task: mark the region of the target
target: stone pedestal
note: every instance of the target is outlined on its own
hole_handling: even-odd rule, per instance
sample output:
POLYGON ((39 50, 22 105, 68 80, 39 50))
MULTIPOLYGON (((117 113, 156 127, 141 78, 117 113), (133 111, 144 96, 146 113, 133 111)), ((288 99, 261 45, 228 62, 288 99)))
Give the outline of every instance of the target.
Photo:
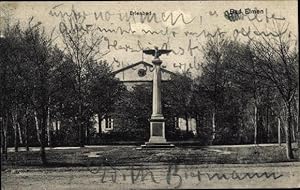
POLYGON ((163 117, 161 118, 151 118, 150 121, 150 136, 149 143, 166 143, 165 134, 165 122, 163 117))

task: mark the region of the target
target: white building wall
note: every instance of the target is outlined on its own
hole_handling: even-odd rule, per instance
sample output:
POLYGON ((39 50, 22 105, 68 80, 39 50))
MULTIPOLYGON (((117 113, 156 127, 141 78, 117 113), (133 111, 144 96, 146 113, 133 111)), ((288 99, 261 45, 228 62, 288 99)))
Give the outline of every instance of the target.
MULTIPOLYGON (((195 118, 188 118, 188 123, 189 131, 193 131, 195 134, 196 130, 196 122, 195 118)), ((185 131, 186 129, 186 120, 183 118, 178 118, 178 123, 180 130, 185 131)))
MULTIPOLYGON (((106 121, 107 120, 103 119, 101 121, 101 132, 104 132, 105 133, 113 129, 113 119, 109 119, 111 120, 107 122, 111 122, 111 126, 110 128, 106 128, 106 121)), ((99 133, 99 119, 98 114, 95 114, 94 118, 93 118, 95 122, 93 126, 96 130, 97 133, 99 133)))

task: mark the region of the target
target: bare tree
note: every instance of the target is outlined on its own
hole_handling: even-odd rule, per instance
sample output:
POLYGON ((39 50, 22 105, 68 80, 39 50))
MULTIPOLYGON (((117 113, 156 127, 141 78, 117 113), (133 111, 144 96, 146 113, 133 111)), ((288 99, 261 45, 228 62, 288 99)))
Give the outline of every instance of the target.
POLYGON ((209 98, 211 101, 212 106, 211 112, 212 136, 212 140, 215 140, 218 126, 217 119, 218 121, 218 109, 222 103, 222 95, 227 82, 227 77, 224 70, 224 54, 227 46, 229 42, 223 35, 218 35, 208 38, 207 45, 203 47, 204 55, 204 62, 202 66, 202 82, 200 85, 204 87, 205 91, 209 94, 209 98))
MULTIPOLYGON (((1 105, 0 109, 1 133, 1 137, 2 153, 7 159, 7 141, 8 125, 10 116, 9 111, 11 107, 11 102, 8 101, 10 100, 9 96, 12 95, 7 93, 9 86, 7 83, 10 79, 9 64, 5 64, 8 58, 8 54, 6 53, 10 51, 10 49, 6 48, 8 43, 10 43, 11 42, 7 39, 6 35, 10 29, 10 23, 12 19, 11 8, 5 4, 3 4, 0 8, 0 48, 1 52, 0 61, 0 71, 1 69, 0 76, 0 87, 1 85, 0 92, 1 96, 0 101, 0 105, 1 105)), ((17 142, 16 139, 15 142, 17 142)))
POLYGON ((284 104, 284 110, 286 113, 285 122, 286 120, 285 130, 286 134, 287 158, 292 159, 294 158, 292 150, 291 131, 293 118, 292 114, 293 102, 297 91, 298 81, 298 72, 297 70, 298 66, 298 62, 297 45, 292 37, 292 33, 288 31, 288 24, 286 23, 280 24, 276 22, 273 22, 273 32, 267 35, 260 33, 257 28, 256 34, 260 34, 257 38, 252 40, 251 46, 256 55, 255 60, 258 64, 259 70, 259 74, 262 79, 267 80, 275 86, 279 93, 284 104))
POLYGON ((40 22, 32 24, 33 17, 29 22, 28 28, 25 31, 23 35, 24 44, 27 48, 26 50, 25 59, 30 60, 27 64, 27 68, 30 68, 31 73, 34 77, 29 78, 28 84, 31 84, 32 92, 31 100, 37 122, 38 128, 37 132, 40 136, 40 154, 43 165, 47 163, 46 158, 45 148, 46 144, 46 137, 47 119, 48 115, 47 112, 49 105, 48 101, 50 97, 50 93, 51 83, 50 85, 51 70, 55 63, 52 59, 52 46, 52 36, 48 37, 42 27, 40 22))
POLYGON ((265 88, 268 84, 265 83, 265 81, 259 80, 259 76, 257 73, 258 68, 254 53, 251 50, 249 44, 244 44, 236 41, 231 43, 227 53, 228 57, 227 60, 230 61, 230 70, 236 77, 232 77, 233 83, 245 92, 249 93, 252 99, 250 102, 252 108, 251 111, 251 118, 254 128, 254 144, 258 144, 258 123, 259 113, 258 108, 262 101, 263 88, 265 88))
POLYGON ((95 60, 97 55, 99 55, 99 51, 98 47, 102 41, 102 37, 99 37, 96 32, 88 29, 89 27, 85 24, 86 18, 85 14, 82 14, 73 7, 72 6, 71 14, 67 17, 63 17, 59 25, 60 33, 61 33, 63 42, 65 46, 65 52, 67 53, 67 57, 70 61, 76 65, 76 84, 74 84, 76 89, 79 107, 78 110, 77 122, 79 127, 79 142, 81 147, 83 147, 85 142, 84 138, 85 138, 84 132, 83 119, 84 112, 83 107, 84 99, 83 84, 84 86, 83 77, 86 71, 84 67, 90 60, 95 60))

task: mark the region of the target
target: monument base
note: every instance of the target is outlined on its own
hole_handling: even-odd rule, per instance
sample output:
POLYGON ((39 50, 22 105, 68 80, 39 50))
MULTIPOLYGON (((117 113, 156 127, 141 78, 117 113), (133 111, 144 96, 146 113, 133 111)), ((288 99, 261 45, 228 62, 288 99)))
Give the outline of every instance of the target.
POLYGON ((146 142, 145 145, 141 145, 141 148, 171 148, 176 147, 172 144, 167 142, 165 136, 165 120, 163 116, 161 115, 152 115, 150 121, 150 137, 149 142, 146 142))
POLYGON ((166 139, 163 137, 153 136, 151 136, 148 142, 145 143, 148 144, 146 143, 150 144, 160 144, 167 143, 166 139))
POLYGON ((175 145, 170 143, 151 143, 147 142, 149 143, 145 143, 145 145, 141 145, 141 147, 137 149, 144 149, 155 148, 153 149, 162 148, 175 148, 175 145))

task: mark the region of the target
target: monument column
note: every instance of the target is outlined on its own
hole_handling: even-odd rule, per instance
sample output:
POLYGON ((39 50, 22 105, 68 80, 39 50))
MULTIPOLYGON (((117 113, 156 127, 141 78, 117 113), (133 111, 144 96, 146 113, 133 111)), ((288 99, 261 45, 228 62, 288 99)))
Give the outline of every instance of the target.
POLYGON ((154 66, 153 75, 153 85, 152 110, 152 114, 150 120, 150 137, 149 141, 145 143, 146 144, 141 146, 147 148, 157 148, 174 147, 174 145, 172 144, 167 143, 165 136, 165 121, 164 117, 162 113, 161 96, 161 66, 162 62, 159 58, 162 54, 166 54, 171 52, 171 50, 160 50, 156 46, 155 49, 143 50, 143 53, 155 56, 152 62, 154 66))
POLYGON ((150 121, 150 136, 149 143, 166 143, 165 134, 165 120, 162 113, 161 100, 161 66, 162 62, 159 58, 155 58, 152 62, 154 64, 153 79, 153 87, 152 108, 152 113, 150 121))
POLYGON ((160 66, 162 63, 162 61, 158 59, 155 59, 151 62, 153 63, 155 68, 154 67, 153 78, 153 92, 152 103, 153 101, 152 108, 152 117, 164 117, 162 116, 161 101, 161 73, 160 66))

